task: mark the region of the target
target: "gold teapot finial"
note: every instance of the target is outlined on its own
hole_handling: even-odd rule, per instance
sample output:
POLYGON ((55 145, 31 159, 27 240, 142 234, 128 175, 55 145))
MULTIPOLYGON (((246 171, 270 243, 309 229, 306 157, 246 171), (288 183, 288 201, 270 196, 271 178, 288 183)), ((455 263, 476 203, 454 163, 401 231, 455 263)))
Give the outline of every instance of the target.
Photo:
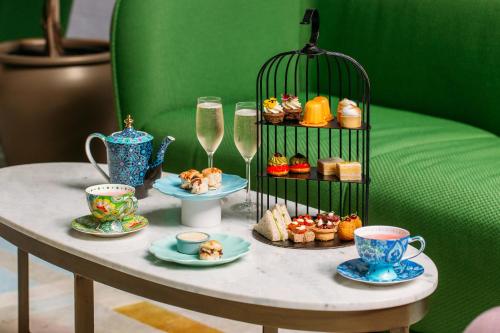
POLYGON ((132 125, 134 121, 130 114, 129 114, 124 121, 126 129, 127 128, 131 128, 133 127, 132 125))

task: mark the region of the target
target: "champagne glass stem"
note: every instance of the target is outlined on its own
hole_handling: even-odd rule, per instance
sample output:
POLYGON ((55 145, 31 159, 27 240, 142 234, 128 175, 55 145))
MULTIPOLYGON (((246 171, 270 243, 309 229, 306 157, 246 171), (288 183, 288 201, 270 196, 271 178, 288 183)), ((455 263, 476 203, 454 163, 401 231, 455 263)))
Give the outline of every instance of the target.
POLYGON ((214 153, 213 152, 209 152, 208 154, 207 152, 208 158, 208 167, 211 168, 213 167, 213 157, 214 153))
POLYGON ((250 180, 251 176, 250 174, 251 162, 251 158, 245 158, 246 168, 247 187, 246 194, 246 203, 249 207, 251 204, 251 200, 250 191, 251 187, 250 180))

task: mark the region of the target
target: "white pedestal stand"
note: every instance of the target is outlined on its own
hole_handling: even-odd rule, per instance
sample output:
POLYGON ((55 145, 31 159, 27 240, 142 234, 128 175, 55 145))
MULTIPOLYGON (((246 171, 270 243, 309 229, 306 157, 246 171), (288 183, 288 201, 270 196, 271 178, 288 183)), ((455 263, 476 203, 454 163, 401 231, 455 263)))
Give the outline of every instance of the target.
POLYGON ((194 201, 188 200, 182 200, 181 213, 181 223, 186 226, 198 228, 214 227, 221 223, 221 202, 219 198, 215 200, 194 201))

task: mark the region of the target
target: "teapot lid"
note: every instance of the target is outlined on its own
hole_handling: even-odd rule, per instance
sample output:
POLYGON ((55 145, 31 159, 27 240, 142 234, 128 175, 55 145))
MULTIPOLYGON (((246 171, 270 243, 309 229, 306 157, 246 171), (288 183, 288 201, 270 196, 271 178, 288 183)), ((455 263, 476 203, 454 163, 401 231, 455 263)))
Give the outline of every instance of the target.
POLYGON ((116 132, 107 137, 107 141, 112 143, 129 144, 134 144, 147 142, 153 140, 153 136, 145 132, 135 130, 132 125, 134 121, 129 114, 124 121, 125 125, 124 131, 116 132))

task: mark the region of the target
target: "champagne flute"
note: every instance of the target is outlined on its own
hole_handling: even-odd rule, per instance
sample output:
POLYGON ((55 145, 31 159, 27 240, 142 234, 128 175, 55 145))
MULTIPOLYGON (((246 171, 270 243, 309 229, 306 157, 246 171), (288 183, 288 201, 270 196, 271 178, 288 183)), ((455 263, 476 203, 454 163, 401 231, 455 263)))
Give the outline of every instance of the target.
POLYGON ((234 120, 234 141, 237 148, 246 163, 246 174, 247 182, 246 201, 242 204, 242 208, 250 208, 253 206, 250 195, 250 169, 251 161, 257 150, 257 119, 256 102, 240 102, 236 104, 234 120))
POLYGON ((213 155, 218 148, 222 140, 224 133, 223 109, 221 99, 221 97, 207 96, 205 97, 199 97, 197 101, 196 126, 197 137, 200 143, 208 155, 208 165, 211 169, 213 166, 213 155))

